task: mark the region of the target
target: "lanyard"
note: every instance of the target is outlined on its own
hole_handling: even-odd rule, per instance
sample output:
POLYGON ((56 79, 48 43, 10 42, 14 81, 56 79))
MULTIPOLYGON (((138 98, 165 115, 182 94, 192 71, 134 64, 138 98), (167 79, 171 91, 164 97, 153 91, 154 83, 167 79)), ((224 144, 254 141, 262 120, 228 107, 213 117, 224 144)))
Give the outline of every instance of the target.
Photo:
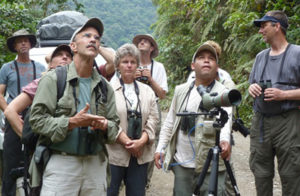
MULTIPOLYGON (((141 111, 139 96, 139 91, 138 86, 135 80, 134 81, 135 92, 138 100, 137 106, 135 110, 136 112, 139 108, 140 111, 138 112, 142 112, 141 111)), ((120 82, 123 88, 122 91, 126 104, 126 108, 128 112, 129 111, 128 108, 127 103, 131 104, 129 105, 132 106, 131 102, 129 101, 125 95, 125 86, 123 81, 120 77, 120 82)))

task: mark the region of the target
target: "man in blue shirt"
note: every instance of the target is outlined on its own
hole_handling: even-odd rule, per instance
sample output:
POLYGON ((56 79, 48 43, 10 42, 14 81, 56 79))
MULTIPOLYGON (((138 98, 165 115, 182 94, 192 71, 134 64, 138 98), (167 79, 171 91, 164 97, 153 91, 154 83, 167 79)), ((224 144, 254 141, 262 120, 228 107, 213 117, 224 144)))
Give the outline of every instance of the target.
MULTIPOLYGON (((7 46, 11 52, 17 53, 17 57, 16 60, 6 63, 1 67, 0 74, 0 108, 3 112, 9 103, 21 92, 21 88, 29 83, 33 80, 41 76, 41 73, 45 71, 45 67, 41 64, 37 62, 31 61, 29 57, 29 50, 36 45, 36 39, 35 35, 29 34, 25 29, 21 29, 13 34, 13 36, 7 39, 7 46), (5 92, 7 92, 9 96, 6 102, 4 96, 5 92)), ((5 129, 5 133, 3 147, 3 164, 2 187, 2 196, 14 196, 16 193, 16 181, 13 177, 12 169, 22 166, 23 158, 24 156, 22 152, 21 143, 20 137, 16 134, 7 121, 6 122, 5 129)))

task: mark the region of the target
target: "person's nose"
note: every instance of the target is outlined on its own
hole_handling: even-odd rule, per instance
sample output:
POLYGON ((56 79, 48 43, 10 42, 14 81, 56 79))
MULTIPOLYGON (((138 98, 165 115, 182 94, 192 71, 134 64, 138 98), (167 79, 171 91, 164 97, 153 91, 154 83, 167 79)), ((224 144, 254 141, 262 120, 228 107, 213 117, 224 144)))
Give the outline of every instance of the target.
POLYGON ((262 34, 263 33, 263 29, 265 28, 261 27, 260 26, 259 31, 258 33, 262 34))

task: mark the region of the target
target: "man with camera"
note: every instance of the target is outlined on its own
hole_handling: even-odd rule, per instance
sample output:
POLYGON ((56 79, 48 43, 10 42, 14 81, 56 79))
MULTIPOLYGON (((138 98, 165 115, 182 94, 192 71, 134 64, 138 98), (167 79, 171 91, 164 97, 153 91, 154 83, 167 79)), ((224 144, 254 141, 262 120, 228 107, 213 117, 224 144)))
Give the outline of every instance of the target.
MULTIPOLYGON (((161 112, 159 103, 159 99, 164 99, 166 96, 167 91, 168 93, 167 77, 165 69, 162 63, 154 60, 154 58, 158 56, 159 52, 158 46, 156 42, 153 37, 149 34, 143 34, 137 35, 133 38, 133 43, 139 50, 141 55, 141 59, 139 68, 137 69, 135 77, 136 77, 138 81, 142 82, 150 86, 154 92, 157 98, 157 104, 159 115, 159 122, 156 129, 155 140, 155 145, 157 145, 158 141, 159 134, 161 126, 161 112)), ((154 164, 154 160, 148 166, 147 187, 149 187, 151 179, 153 172, 154 164)))
POLYGON ((249 93, 254 99, 254 114, 250 133, 251 137, 250 149, 251 153, 249 163, 252 171, 255 177, 257 196, 266 196, 273 195, 274 159, 276 155, 278 162, 278 169, 282 184, 282 195, 300 195, 300 119, 300 112, 299 108, 300 104, 300 46, 287 43, 286 32, 288 28, 288 18, 284 12, 280 11, 269 11, 260 19, 254 21, 254 23, 259 29, 259 33, 263 35, 263 40, 270 45, 270 48, 262 51, 256 57, 249 80, 250 84, 249 89, 249 93))
MULTIPOLYGON (((202 98, 196 88, 200 85, 204 86, 208 93, 216 93, 221 94, 228 89, 216 80, 216 76, 218 68, 218 57, 215 48, 206 42, 198 48, 194 54, 191 66, 195 71, 196 77, 194 81, 182 84, 176 87, 174 95, 170 109, 166 119, 162 127, 155 155, 155 163, 158 169, 163 168, 166 170, 172 170, 175 175, 173 193, 175 195, 190 195, 194 192, 195 184, 206 160, 209 149, 215 145, 216 130, 213 125, 215 118, 211 116, 203 115, 196 116, 191 114, 197 112, 203 112, 200 108, 202 98), (178 113, 186 113, 191 115, 181 117, 176 115, 178 113)), ((229 159, 231 153, 230 142, 231 118, 220 131, 220 145, 222 158, 229 159)), ((225 194, 225 167, 221 158, 218 174, 218 195, 225 194)), ((204 183, 200 190, 200 195, 208 195, 208 182, 210 171, 205 177, 204 183)), ((232 107, 228 108, 228 115, 230 119, 232 107)))
POLYGON ((57 101, 57 77, 55 71, 50 71, 46 73, 40 81, 31 109, 31 114, 30 121, 33 131, 40 134, 39 142, 46 146, 51 150, 52 154, 44 169, 42 184, 41 195, 73 195, 106 196, 107 184, 107 175, 108 163, 107 152, 105 144, 115 142, 118 132, 119 118, 116 113, 116 107, 114 93, 112 88, 107 82, 93 67, 94 61, 99 52, 100 40, 103 34, 103 23, 97 18, 91 18, 81 27, 76 30, 72 36, 70 46, 73 53, 73 62, 66 66, 66 81, 63 96, 57 101))

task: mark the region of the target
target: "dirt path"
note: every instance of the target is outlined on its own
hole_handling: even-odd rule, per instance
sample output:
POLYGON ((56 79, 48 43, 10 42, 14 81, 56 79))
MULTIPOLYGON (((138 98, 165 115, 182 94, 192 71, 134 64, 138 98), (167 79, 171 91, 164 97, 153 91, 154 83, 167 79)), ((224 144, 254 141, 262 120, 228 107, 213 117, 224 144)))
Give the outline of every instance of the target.
MULTIPOLYGON (((255 184, 253 175, 249 168, 248 160, 249 156, 249 152, 250 140, 249 136, 245 139, 240 133, 234 132, 235 143, 236 143, 233 149, 233 155, 234 168, 238 187, 240 191, 241 196, 256 196, 255 189, 255 184)), ((172 196, 173 180, 174 178, 172 172, 166 173, 162 171, 155 168, 154 173, 152 179, 152 184, 150 188, 147 192, 147 196, 172 196)), ((279 178, 278 173, 276 173, 274 184, 273 196, 281 196, 281 186, 279 178)))
MULTIPOLYGON (((234 132, 233 134, 235 141, 235 146, 233 147, 233 151, 232 156, 237 184, 240 191, 241 196, 254 196, 256 195, 254 178, 252 173, 250 170, 248 162, 249 158, 250 148, 250 137, 245 138, 238 132, 234 132)), ((154 171, 152 178, 152 182, 150 187, 147 191, 147 196, 172 196, 173 185, 174 177, 172 172, 167 173, 161 170, 157 170, 155 166, 154 171)), ((275 175, 274 181, 273 196, 281 196, 281 186, 279 177, 277 171, 275 175)), ((125 196, 124 189, 119 196, 125 196)), ((161 114, 164 120, 166 113, 161 114)))
MULTIPOLYGON (((233 152, 232 157, 234 166, 235 174, 238 186, 241 196, 254 196, 256 195, 254 178, 252 173, 250 170, 248 162, 250 150, 250 137, 245 138, 238 132, 234 132, 235 145, 233 148, 233 152)), ((172 171, 167 173, 162 171, 155 168, 152 178, 152 182, 150 187, 147 191, 147 196, 172 196, 173 183, 174 179, 172 171)), ((276 171, 274 182, 273 196, 281 196, 281 186, 278 174, 276 171)), ((163 113, 162 117, 165 118, 166 114, 167 113, 163 113)))

